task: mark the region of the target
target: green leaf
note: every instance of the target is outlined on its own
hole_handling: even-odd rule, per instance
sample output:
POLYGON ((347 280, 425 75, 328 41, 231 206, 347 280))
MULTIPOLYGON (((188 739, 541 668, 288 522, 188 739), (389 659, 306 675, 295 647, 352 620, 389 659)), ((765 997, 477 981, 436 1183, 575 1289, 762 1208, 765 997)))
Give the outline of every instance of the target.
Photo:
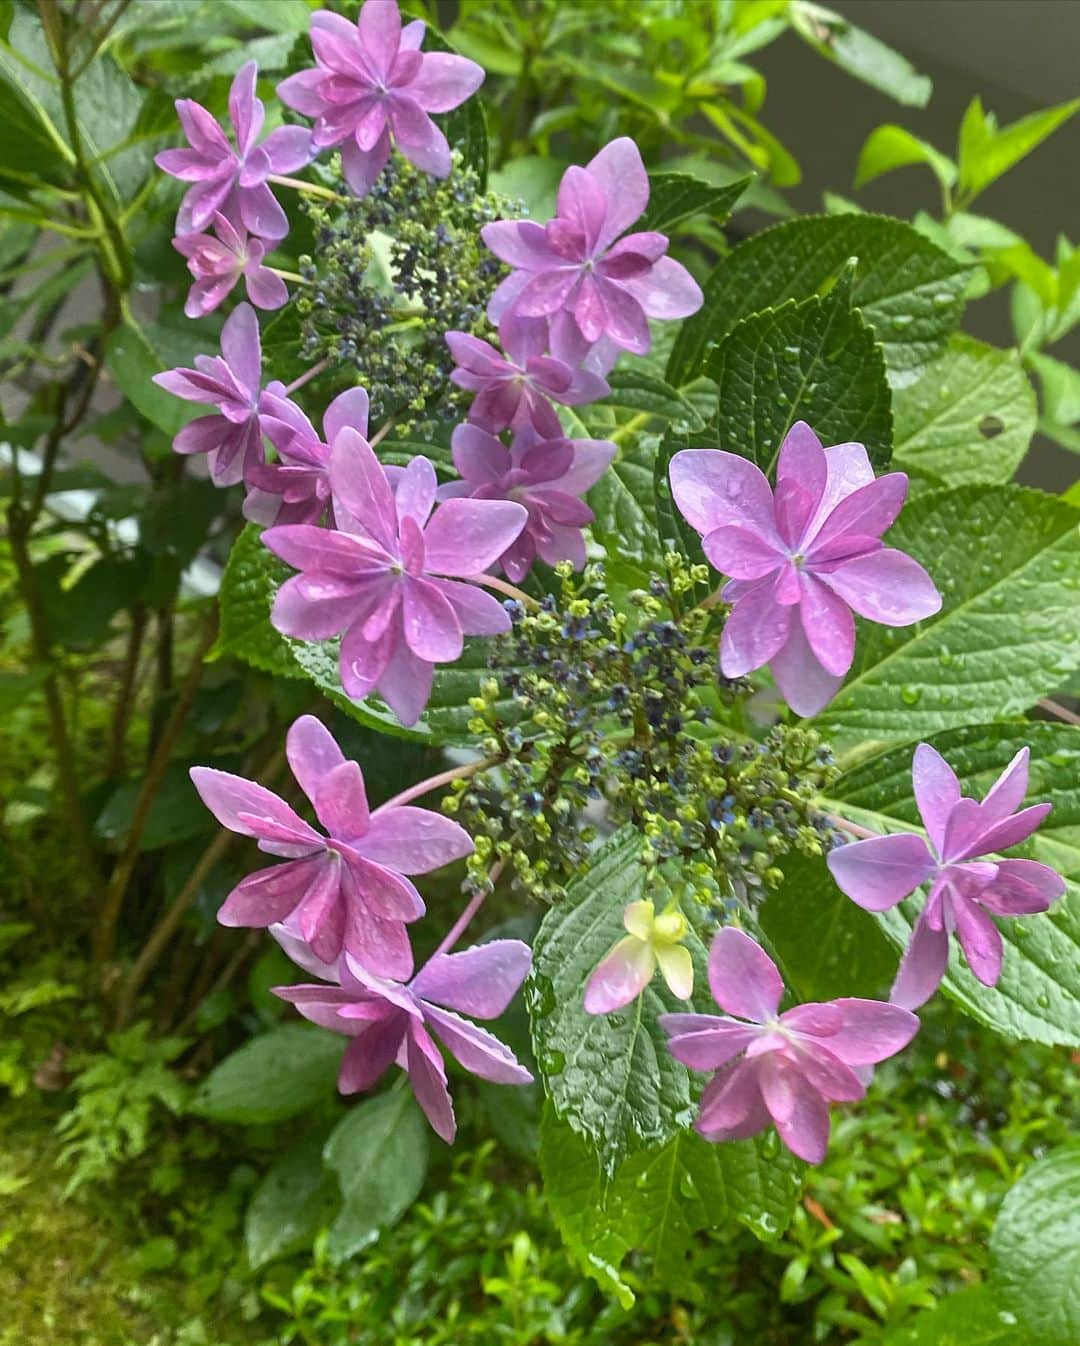
POLYGON ((628 1309, 635 1297, 620 1268, 630 1253, 645 1254, 653 1262, 649 1282, 675 1293, 694 1293, 687 1263, 701 1230, 728 1230, 737 1221, 765 1240, 778 1237, 791 1221, 799 1190, 799 1164, 770 1137, 712 1145, 692 1131, 679 1133, 661 1147, 642 1150, 626 1159, 611 1176, 604 1176, 590 1147, 548 1107, 542 1120, 540 1158, 546 1201, 567 1247, 583 1269, 628 1309))
POLYGON ((1043 396, 1042 398, 1044 414, 1053 423, 1063 426, 1071 426, 1080 420, 1080 372, 1071 366, 1044 354, 1033 353, 1026 358, 1039 376, 1043 396))
POLYGON ((305 1138, 291 1148, 270 1168, 252 1196, 245 1218, 245 1241, 249 1263, 254 1271, 276 1258, 309 1249, 317 1233, 330 1223, 340 1204, 338 1185, 334 1177, 323 1165, 323 1137, 317 1134, 305 1138))
POLYGON ((946 1296, 931 1310, 917 1314, 909 1326, 890 1333, 884 1338, 884 1346, 1037 1346, 1030 1338, 1016 1327, 1014 1315, 1003 1311, 991 1287, 979 1283, 946 1296))
POLYGON ((875 467, 888 463, 892 425, 889 392, 882 353, 861 313, 850 308, 848 287, 841 282, 829 295, 766 310, 740 322, 707 358, 705 373, 717 384, 716 420, 698 440, 750 458, 767 474, 773 470, 784 436, 796 420, 806 420, 826 445, 855 440, 864 443, 875 467))
POLYGON ((179 366, 192 366, 196 354, 206 353, 215 342, 204 332, 180 331, 153 325, 140 326, 126 321, 111 334, 106 345, 106 364, 119 390, 147 420, 170 436, 175 436, 182 427, 197 416, 207 414, 207 407, 194 405, 160 388, 152 382, 154 374, 179 366))
POLYGON ((942 485, 958 486, 976 482, 1002 483, 1010 479, 1027 452, 1037 424, 1036 398, 1015 350, 1001 351, 960 334, 953 337, 945 354, 931 365, 917 382, 894 392, 893 467, 942 485))
POLYGON ((634 226, 635 231, 654 231, 670 233, 680 224, 695 215, 704 214, 714 223, 721 224, 728 218, 734 205, 754 180, 752 175, 747 175, 725 185, 717 186, 688 174, 678 173, 650 174, 650 200, 644 215, 634 226))
POLYGON ((1033 1165, 1006 1196, 991 1236, 991 1284, 1003 1307, 1040 1342, 1065 1344, 1080 1341, 1080 1144, 1066 1145, 1046 1155, 1033 1165))
POLYGON ((218 1064, 201 1084, 191 1105, 193 1111, 214 1121, 250 1125, 280 1121, 316 1107, 334 1096, 338 1071, 345 1044, 340 1037, 310 1024, 288 1024, 256 1037, 218 1064))
POLYGON ((976 97, 968 106, 960 127, 958 186, 968 202, 1024 158, 1080 109, 1080 98, 1030 114, 998 130, 994 114, 984 112, 980 98, 976 97))
POLYGON ((658 441, 655 435, 638 435, 619 445, 617 457, 588 494, 588 502, 596 515, 591 531, 611 554, 637 561, 646 561, 656 557, 657 535, 653 482, 653 473, 658 441))
MULTIPOLYGON (((437 668, 429 706, 417 724, 407 729, 375 697, 356 703, 343 692, 338 671, 337 642, 304 642, 281 636, 269 622, 274 596, 280 583, 292 572, 261 544, 261 530, 249 523, 233 545, 219 590, 220 630, 211 658, 232 655, 273 676, 306 679, 356 721, 389 735, 436 744, 471 743, 474 739, 467 726, 474 713, 467 704, 488 674, 486 642, 468 639, 462 657, 454 664, 437 668)), ((497 703, 503 720, 512 722, 518 712, 511 697, 497 703)))
POLYGON ((951 187, 956 179, 957 169, 955 163, 931 144, 895 124, 884 124, 873 130, 861 149, 855 175, 854 186, 858 188, 887 173, 899 168, 919 163, 927 165, 945 187, 951 187))
POLYGON ((637 414, 657 417, 665 420, 682 422, 695 427, 702 426, 702 420, 694 406, 684 395, 661 378, 638 365, 615 368, 606 378, 612 393, 598 406, 630 410, 637 414))
POLYGON ((380 1230, 395 1224, 413 1203, 423 1184, 428 1162, 428 1127, 409 1089, 399 1087, 355 1105, 333 1131, 323 1151, 326 1164, 337 1174, 343 1200, 342 1209, 330 1229, 328 1246, 332 1256, 344 1260, 374 1241, 380 1230))
MULTIPOLYGON (((487 121, 483 104, 479 96, 474 95, 441 119, 440 124, 452 148, 461 152, 465 166, 473 168, 477 175, 479 192, 487 191, 489 159, 487 121)), ((458 54, 456 48, 448 42, 432 24, 428 23, 425 29, 424 50, 458 54)), ((403 21, 424 16, 403 14, 403 21)))
MULTIPOLYGON (((624 932, 621 921, 625 905, 643 896, 646 872, 638 860, 644 840, 635 829, 625 826, 596 851, 588 872, 569 886, 566 897, 546 914, 534 943, 532 970, 525 989, 535 1054, 547 1094, 560 1118, 591 1143, 609 1175, 622 1155, 642 1146, 663 1143, 692 1122, 694 1111, 688 1071, 669 1054, 658 1015, 685 1007, 657 977, 635 1002, 615 1015, 588 1015, 583 1006, 584 987, 594 968, 624 932)), ((704 949, 694 936, 688 943, 700 970, 704 963, 704 949)))
MULTIPOLYGON (((150 807, 138 846, 140 852, 152 851, 209 831, 207 813, 192 785, 187 768, 179 763, 172 763, 167 769, 150 807)), ((119 849, 128 834, 143 781, 137 779, 122 783, 110 794, 94 826, 95 835, 101 839, 109 849, 119 849)))
POLYGON ((682 324, 667 369, 668 382, 679 388, 704 370, 709 346, 722 340, 740 320, 792 298, 805 299, 820 293, 834 283, 852 257, 858 259, 850 302, 861 311, 883 349, 892 384, 914 381, 923 365, 935 358, 959 320, 970 270, 906 223, 865 213, 800 218, 779 224, 749 238, 718 264, 705 283, 703 308, 682 324))
POLYGON ((839 891, 823 860, 794 854, 783 860, 784 884, 777 890, 769 893, 759 912, 759 925, 783 971, 784 979, 800 1001, 822 1001, 844 996, 885 999, 898 964, 894 950, 872 916, 839 891))
POLYGON ((793 0, 788 11, 795 31, 824 57, 835 62, 849 74, 905 105, 923 107, 929 102, 933 86, 930 78, 917 72, 907 59, 868 32, 857 27, 838 14, 808 0, 793 0))
MULTIPOLYGON (((1030 801, 1050 800, 1055 808, 1022 852, 1053 867, 1070 882, 1066 895, 1045 914, 997 922, 1006 945, 1002 976, 996 988, 986 988, 971 975, 953 943, 944 989, 968 1014, 1007 1036, 1049 1043, 1080 1044, 1080 967, 1075 956, 1080 934, 1080 730, 1072 726, 1040 723, 969 726, 928 739, 958 773, 966 796, 982 797, 1018 750, 1031 746, 1030 801)), ((877 831, 923 830, 910 783, 913 749, 909 745, 874 758, 844 775, 832 788, 827 807, 877 831)), ((896 947, 906 947, 922 898, 918 896, 875 918, 896 947)))
POLYGON ((1009 484, 926 492, 909 503, 887 537, 887 543, 911 554, 926 567, 943 597, 943 609, 935 618, 898 630, 861 622, 854 667, 834 701, 817 717, 821 731, 843 747, 872 741, 909 741, 956 726, 1018 715, 1056 688, 1080 662, 1080 514, 1053 497, 1009 484))

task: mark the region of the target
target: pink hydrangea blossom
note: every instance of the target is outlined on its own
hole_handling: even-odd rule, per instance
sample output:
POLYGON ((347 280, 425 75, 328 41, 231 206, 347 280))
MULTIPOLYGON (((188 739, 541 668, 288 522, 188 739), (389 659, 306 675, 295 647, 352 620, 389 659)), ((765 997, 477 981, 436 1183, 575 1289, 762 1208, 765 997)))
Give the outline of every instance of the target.
POLYGON ((616 347, 642 355, 650 349, 649 318, 678 319, 694 313, 704 300, 700 288, 682 265, 666 255, 669 239, 657 232, 642 232, 620 237, 645 211, 649 197, 649 180, 636 145, 626 137, 611 142, 584 167, 570 167, 564 175, 558 193, 556 217, 543 225, 527 220, 501 220, 483 227, 482 236, 490 251, 514 269, 493 294, 488 311, 491 322, 570 316, 583 342, 589 347, 605 338, 616 347))
POLYGON ((798 1005, 782 1014, 778 1013, 784 986, 774 962, 746 933, 729 926, 717 933, 709 953, 708 976, 712 995, 726 1014, 722 1016, 678 1012, 661 1016, 659 1021, 670 1036, 669 1049, 675 1058, 694 1070, 716 1072, 703 1092, 696 1128, 708 1141, 746 1139, 774 1123, 785 1146, 809 1163, 821 1163, 828 1147, 830 1102, 860 1100, 865 1094, 865 1069, 895 1054, 909 1043, 919 1028, 918 1018, 898 1005, 853 998, 798 1005))
POLYGON ((992 917, 1013 917, 1043 912, 1066 891, 1062 877, 1049 866, 1029 859, 986 859, 1027 839, 1051 812, 1049 802, 1018 810, 1028 787, 1028 747, 1018 752, 981 803, 963 796, 956 774, 936 750, 924 742, 914 752, 913 791, 930 843, 916 833, 898 833, 852 842, 829 853, 829 868, 840 889, 866 910, 884 912, 929 882, 929 894, 918 918, 892 991, 893 1001, 913 1010, 929 999, 941 981, 947 965, 950 935, 955 933, 974 976, 986 986, 998 983, 1004 958, 1001 935, 992 917))
POLYGON ((500 1040, 461 1015, 490 1020, 503 1013, 529 970, 531 953, 527 945, 517 940, 495 940, 457 953, 434 955, 408 984, 378 977, 347 956, 339 964, 338 984, 282 986, 274 993, 295 1006, 306 1019, 352 1039, 342 1059, 338 1089, 346 1095, 371 1089, 394 1062, 407 1072, 416 1097, 436 1133, 449 1144, 455 1139, 456 1123, 443 1060, 433 1034, 465 1070, 483 1079, 504 1084, 529 1084, 533 1078, 500 1040))
POLYGON ((573 407, 597 401, 609 395, 609 386, 602 377, 545 353, 547 342, 546 325, 510 325, 500 330, 500 341, 506 354, 485 341, 462 332, 447 332, 446 340, 457 366, 450 377, 455 384, 475 393, 468 415, 469 421, 494 435, 508 428, 519 429, 530 427, 541 439, 560 439, 564 432, 551 402, 573 407))
POLYGON ((440 487, 440 499, 511 500, 520 503, 528 511, 526 525, 497 560, 508 577, 517 584, 527 575, 537 556, 550 566, 567 559, 578 569, 585 565, 586 551, 582 528, 593 521, 593 512, 580 497, 599 479, 616 454, 616 446, 609 441, 556 439, 543 440, 530 427, 519 430, 510 449, 475 425, 458 425, 452 436, 452 455, 462 480, 440 487))
POLYGON ((438 813, 408 805, 383 807, 370 813, 360 764, 346 759, 326 726, 312 716, 302 716, 289 729, 285 750, 294 775, 327 835, 305 822, 284 800, 266 788, 235 775, 205 767, 193 767, 190 775, 205 805, 226 829, 257 839, 260 850, 285 858, 285 862, 254 872, 233 889, 217 915, 222 925, 262 928, 291 919, 302 938, 320 960, 330 964, 345 951, 376 975, 404 979, 411 975, 413 962, 406 924, 419 918, 426 908, 409 875, 426 873, 472 852, 472 841, 462 827, 438 813))
POLYGON ((651 981, 658 966, 668 987, 677 998, 687 1000, 693 993, 694 975, 690 951, 680 942, 686 937, 689 928, 685 917, 678 910, 669 910, 656 917, 654 903, 647 899, 628 903, 623 914, 623 924, 627 932, 595 968, 585 988, 584 1005, 586 1012, 595 1015, 613 1012, 633 1002, 651 981))
POLYGON ((441 179, 450 174, 451 156, 446 137, 427 114, 449 112, 470 97, 484 80, 484 70, 473 61, 453 54, 419 52, 426 25, 417 20, 402 27, 397 0, 365 0, 355 24, 326 9, 311 16, 311 40, 317 66, 288 77, 276 89, 285 105, 315 120, 312 143, 318 150, 340 145, 345 178, 356 195, 365 196, 388 162, 392 141, 413 165, 441 179))
MULTIPOLYGON (((188 401, 218 406, 217 413, 195 419, 179 431, 172 444, 175 451, 185 455, 206 454, 213 482, 222 487, 236 484, 265 459, 260 416, 264 394, 261 388, 261 346, 258 319, 250 304, 240 303, 226 320, 221 332, 219 356, 196 355, 194 368, 179 368, 154 375, 153 382, 173 394, 188 401)), ((284 399, 285 387, 275 380, 267 385, 266 393, 284 399)))
POLYGON ((318 524, 327 513, 332 527, 334 522, 329 475, 330 446, 341 431, 349 428, 366 440, 368 428, 369 400, 365 389, 356 386, 330 401, 323 418, 324 439, 320 439, 310 420, 291 400, 265 393, 261 405, 261 429, 277 450, 279 461, 254 467, 245 477, 249 489, 244 504, 244 517, 261 524, 318 524))
POLYGON ((834 696, 853 661, 855 641, 854 613, 887 626, 906 626, 935 614, 942 599, 925 569, 905 553, 882 545, 881 534, 893 524, 906 498, 907 475, 893 472, 876 480, 864 446, 850 442, 825 449, 807 424, 796 422, 780 447, 775 495, 762 471, 747 459, 715 449, 685 450, 674 455, 669 472, 673 494, 682 515, 703 537, 704 552, 716 569, 732 578, 721 593, 733 606, 721 638, 721 670, 729 678, 740 677, 768 663, 787 704, 800 715, 814 715, 834 696))
POLYGON ((288 291, 282 278, 262 264, 267 249, 260 239, 237 231, 223 214, 216 212, 212 218, 217 237, 201 233, 180 234, 173 241, 174 247, 187 259, 188 268, 196 282, 189 291, 184 311, 188 318, 199 318, 215 310, 243 277, 248 298, 255 307, 273 311, 287 303, 288 291))
POLYGON ((510 620, 500 602, 472 583, 511 546, 529 518, 523 505, 507 500, 448 500, 433 512, 438 484, 430 461, 417 456, 398 477, 396 491, 367 442, 351 427, 338 431, 331 446, 330 478, 337 532, 302 524, 277 526, 263 534, 264 543, 277 555, 301 572, 279 588, 272 614, 273 625, 284 634, 305 640, 321 640, 343 633, 339 666, 344 691, 358 700, 377 690, 404 725, 414 724, 429 699, 435 664, 454 661, 461 655, 464 635, 489 635, 509 630, 510 620))
POLYGON ((235 147, 210 113, 198 103, 188 99, 177 100, 176 109, 191 148, 163 150, 154 161, 165 173, 193 184, 184 197, 177 219, 177 232, 181 235, 204 230, 218 212, 226 216, 237 231, 244 229, 264 239, 278 241, 288 234, 288 219, 266 182, 271 175, 290 173, 305 166, 311 160, 311 132, 305 128, 284 125, 271 132, 262 144, 256 144, 264 121, 264 105, 256 95, 257 64, 250 60, 239 70, 232 83, 229 98, 229 113, 235 138, 235 147))

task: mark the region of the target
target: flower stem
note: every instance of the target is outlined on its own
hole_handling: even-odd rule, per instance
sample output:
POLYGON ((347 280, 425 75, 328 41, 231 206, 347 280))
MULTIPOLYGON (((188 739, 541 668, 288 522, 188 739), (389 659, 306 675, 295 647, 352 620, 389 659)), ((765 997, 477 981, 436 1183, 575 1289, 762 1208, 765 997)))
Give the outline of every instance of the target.
POLYGON ((294 282, 306 286, 309 282, 302 276, 298 273, 273 267, 265 268, 281 279, 294 282))
POLYGON ((399 806, 457 780, 466 779, 500 763, 502 758, 495 756, 488 756, 463 765, 451 768, 409 787, 385 802, 376 809, 373 816, 399 806))
POLYGON ((883 834, 875 832, 836 814, 826 812, 822 815, 836 827, 860 839, 869 839, 878 837, 883 834))
POLYGON ((1044 697, 1037 702, 1038 707, 1047 713, 1068 724, 1080 726, 1080 715, 1055 701, 1044 697))
MULTIPOLYGON (((488 888, 484 887, 475 893, 447 934, 433 953, 432 958, 450 952, 488 896, 488 888)), ((489 885, 493 888, 505 865, 505 859, 499 858, 492 867, 488 876, 489 885)))
POLYGON ((375 433, 369 441, 369 446, 373 449, 387 436, 394 423, 396 417, 389 417, 375 433))
POLYGON ((717 606, 723 602, 722 591, 725 586, 721 584, 711 593, 697 605, 700 609, 708 611, 717 606))
POLYGON ((495 589, 516 600, 527 607, 535 609, 539 607, 539 603, 528 594, 506 581, 498 577, 483 573, 471 577, 472 580, 495 589))
POLYGON ((329 358, 324 358, 296 379, 285 388, 285 394, 290 395, 326 369, 330 363, 329 358))
POLYGON ((272 183, 292 188, 302 193, 313 195, 336 201, 346 201, 348 198, 326 187, 291 177, 271 174, 266 180, 272 183))

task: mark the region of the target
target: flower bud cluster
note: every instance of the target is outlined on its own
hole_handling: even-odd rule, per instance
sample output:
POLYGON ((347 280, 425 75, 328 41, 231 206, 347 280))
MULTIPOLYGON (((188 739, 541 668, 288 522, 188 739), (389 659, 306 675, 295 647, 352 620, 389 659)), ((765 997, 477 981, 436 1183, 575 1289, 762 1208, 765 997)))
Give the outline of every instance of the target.
POLYGON ((489 293, 506 268, 485 249, 478 233, 483 224, 503 215, 522 213, 514 203, 480 189, 476 172, 456 152, 453 172, 447 180, 436 180, 399 157, 392 160, 366 196, 329 202, 314 197, 303 200, 314 238, 314 252, 299 259, 300 272, 307 284, 295 303, 301 322, 302 356, 352 367, 371 398, 373 417, 380 422, 395 416, 395 435, 430 433, 435 423, 460 417, 466 400, 449 379, 454 363, 443 337, 448 329, 478 334, 488 329, 484 311, 489 293))
POLYGON ((814 731, 801 725, 775 727, 762 737, 750 734, 744 706, 751 688, 743 681, 717 678, 714 610, 682 603, 702 577, 684 557, 668 555, 666 575, 614 600, 601 565, 591 563, 579 577, 566 564, 558 569, 562 589, 532 609, 511 601, 512 632, 491 642, 491 677, 475 700, 472 728, 481 738, 483 752, 499 759, 499 766, 460 783, 447 804, 476 837, 476 882, 497 857, 512 866, 517 887, 546 902, 555 902, 582 865, 598 829, 633 821, 645 836, 641 861, 678 887, 680 896, 722 918, 733 902, 751 911, 766 890, 782 881, 777 861, 791 850, 820 855, 827 848, 831 825, 811 804, 834 775, 831 754, 814 731), (512 724, 499 713, 510 693, 518 715, 512 724))

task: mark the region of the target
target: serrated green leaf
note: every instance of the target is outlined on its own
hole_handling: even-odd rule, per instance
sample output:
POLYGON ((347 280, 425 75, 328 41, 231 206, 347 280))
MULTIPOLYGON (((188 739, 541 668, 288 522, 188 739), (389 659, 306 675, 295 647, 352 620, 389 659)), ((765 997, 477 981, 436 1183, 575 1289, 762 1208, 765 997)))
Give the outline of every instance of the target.
POLYGON ((1037 374, 1041 384, 1044 415, 1051 422, 1060 426, 1071 426, 1080 420, 1080 371, 1054 358, 1041 353, 1032 353, 1027 358, 1037 374))
POLYGON ((876 741, 909 741, 960 725, 1018 715, 1053 690, 1080 664, 1080 512, 1041 492, 1005 485, 927 492, 912 500, 887 536, 887 544, 909 553, 925 566, 943 596, 943 610, 931 620, 898 630, 861 622, 854 667, 834 700, 817 719, 822 732, 842 747, 876 741))
POLYGON ((342 1209, 329 1230, 328 1248, 332 1256, 344 1260, 374 1241, 380 1230, 396 1223, 412 1204, 423 1184, 428 1162, 428 1127, 409 1089, 398 1088, 358 1103, 333 1130, 322 1153, 326 1163, 337 1175, 343 1199, 342 1209))
POLYGON ((942 184, 949 188, 956 180, 956 164, 931 144, 895 124, 884 124, 873 130, 860 151, 853 185, 858 188, 895 169, 920 163, 928 166, 942 184))
POLYGON ((194 1112, 215 1121, 249 1125, 281 1121, 319 1105, 333 1097, 345 1043, 340 1037, 307 1024, 288 1024, 254 1038, 216 1066, 198 1088, 190 1108, 194 1112))
POLYGON ((694 215, 705 214, 715 223, 723 224, 738 200, 754 180, 752 173, 725 185, 718 186, 688 174, 678 173, 649 174, 650 199, 644 215, 634 226, 634 231, 654 231, 670 233, 680 224, 694 215))
POLYGON ((592 532, 611 555, 644 562, 656 557, 657 539, 653 475, 658 439, 653 435, 639 435, 619 445, 617 457, 586 497, 595 514, 592 532))
POLYGON ((309 1249, 317 1233, 331 1222, 340 1203, 338 1184, 323 1164, 321 1135, 306 1137, 284 1154, 268 1171, 252 1196, 245 1217, 245 1242, 249 1263, 254 1271, 276 1258, 309 1249))
POLYGON ((858 258, 851 303, 860 309, 882 346, 893 385, 914 380, 922 366, 937 356, 960 318, 970 271, 908 224, 870 214, 843 214, 786 221, 761 232, 738 246, 714 270, 705 284, 703 308, 682 324, 667 368, 667 381, 680 388, 704 369, 709 346, 722 340, 740 320, 792 298, 807 299, 833 283, 851 258, 858 258))
MULTIPOLYGON (((644 839, 634 828, 624 827, 596 851, 588 871, 568 888, 566 897, 546 914, 534 943, 532 970, 525 989, 534 1049, 545 1089, 559 1117, 593 1146, 608 1174, 623 1155, 643 1146, 661 1144, 691 1123, 694 1114, 689 1073, 667 1052, 666 1037, 656 1020, 660 1014, 685 1007, 657 977, 637 1000, 619 1013, 598 1016, 585 1013, 582 999, 586 982, 600 960, 623 933, 622 914, 626 904, 643 896, 646 869, 637 862, 644 839)), ((704 949, 695 937, 687 941, 700 971, 704 964, 704 949)))
POLYGON ((953 337, 945 353, 928 368, 917 382, 894 392, 893 467, 942 485, 959 486, 977 482, 1004 482, 1010 480, 1029 448, 1037 423, 1037 401, 1015 350, 1001 351, 960 334, 953 337))
POLYGON ((583 1270, 628 1308, 634 1301, 633 1291, 620 1272, 629 1253, 645 1254, 653 1262, 650 1281, 676 1294, 688 1291, 687 1262, 697 1236, 702 1230, 727 1228, 736 1221, 765 1240, 780 1236, 791 1220, 799 1190, 799 1163, 767 1137, 712 1145, 692 1131, 681 1132, 662 1146, 633 1153, 611 1176, 605 1176, 589 1146, 547 1106, 542 1123, 540 1160, 547 1202, 565 1243, 583 1270))
POLYGON ((1030 1168, 1005 1198, 990 1240, 991 1284, 1001 1304, 1037 1341, 1065 1346, 1080 1340, 1080 1144, 1071 1144, 1048 1153, 1030 1168))
MULTIPOLYGON (((292 572, 261 544, 261 530, 249 523, 233 545, 219 591, 220 631, 211 657, 231 655, 275 676, 306 679, 351 717, 380 732, 407 739, 438 744, 466 744, 475 740, 467 725, 474 715, 467 702, 479 693, 479 683, 488 675, 486 642, 467 639, 462 657, 454 664, 437 668, 428 708, 415 726, 405 728, 375 696, 358 703, 346 696, 339 681, 337 641, 305 642, 284 637, 273 628, 270 617, 274 596, 280 583, 292 572)), ((496 703, 504 720, 512 721, 518 712, 511 697, 496 703)))
MULTIPOLYGON (((966 727, 928 739, 958 773, 965 795, 981 798, 1019 749, 1031 746, 1029 801, 1050 800, 1055 808, 1022 852, 1057 869, 1069 882, 1067 894, 1045 914, 997 922, 1006 945, 1002 976, 996 988, 986 988, 972 976, 954 944, 944 987, 948 994, 975 1018, 1008 1036, 1050 1043, 1080 1044, 1080 965, 1076 956, 1080 933, 1080 729, 1041 722, 966 727)), ((913 795, 911 777, 913 748, 907 746, 879 756, 845 774, 832 788, 828 808, 878 831, 922 830, 913 795)), ((874 918, 897 948, 905 947, 923 898, 919 895, 874 918)))
POLYGON ((615 368, 607 378, 611 392, 601 405, 625 409, 671 421, 684 422, 691 426, 701 427, 701 419, 696 409, 684 394, 653 373, 637 364, 615 368))
POLYGON ((193 365, 196 354, 205 353, 214 342, 205 333, 126 322, 111 333, 106 346, 106 364, 117 386, 123 394, 146 419, 170 436, 175 436, 182 427, 197 416, 207 414, 206 408, 184 400, 155 385, 152 381, 154 375, 170 368, 193 365))
POLYGON ((839 284, 829 295, 764 311, 740 322, 708 357, 705 372, 717 387, 717 416, 700 441, 747 457, 768 474, 772 472, 785 434, 796 420, 807 421, 826 445, 855 440, 865 444, 872 463, 878 468, 889 462, 892 425, 889 392, 881 350, 860 313, 849 308, 846 287, 839 284))
POLYGON ((976 97, 967 108, 961 125, 958 161, 959 172, 958 187, 968 202, 1024 158, 1080 109, 1080 98, 1035 112, 999 129, 993 114, 984 112, 980 98, 976 97))
POLYGON ((911 1324, 888 1334, 882 1346, 1036 1346, 1032 1339, 1015 1325, 1015 1315, 1003 1311, 991 1287, 981 1284, 968 1287, 941 1299, 933 1309, 917 1314, 911 1324))

